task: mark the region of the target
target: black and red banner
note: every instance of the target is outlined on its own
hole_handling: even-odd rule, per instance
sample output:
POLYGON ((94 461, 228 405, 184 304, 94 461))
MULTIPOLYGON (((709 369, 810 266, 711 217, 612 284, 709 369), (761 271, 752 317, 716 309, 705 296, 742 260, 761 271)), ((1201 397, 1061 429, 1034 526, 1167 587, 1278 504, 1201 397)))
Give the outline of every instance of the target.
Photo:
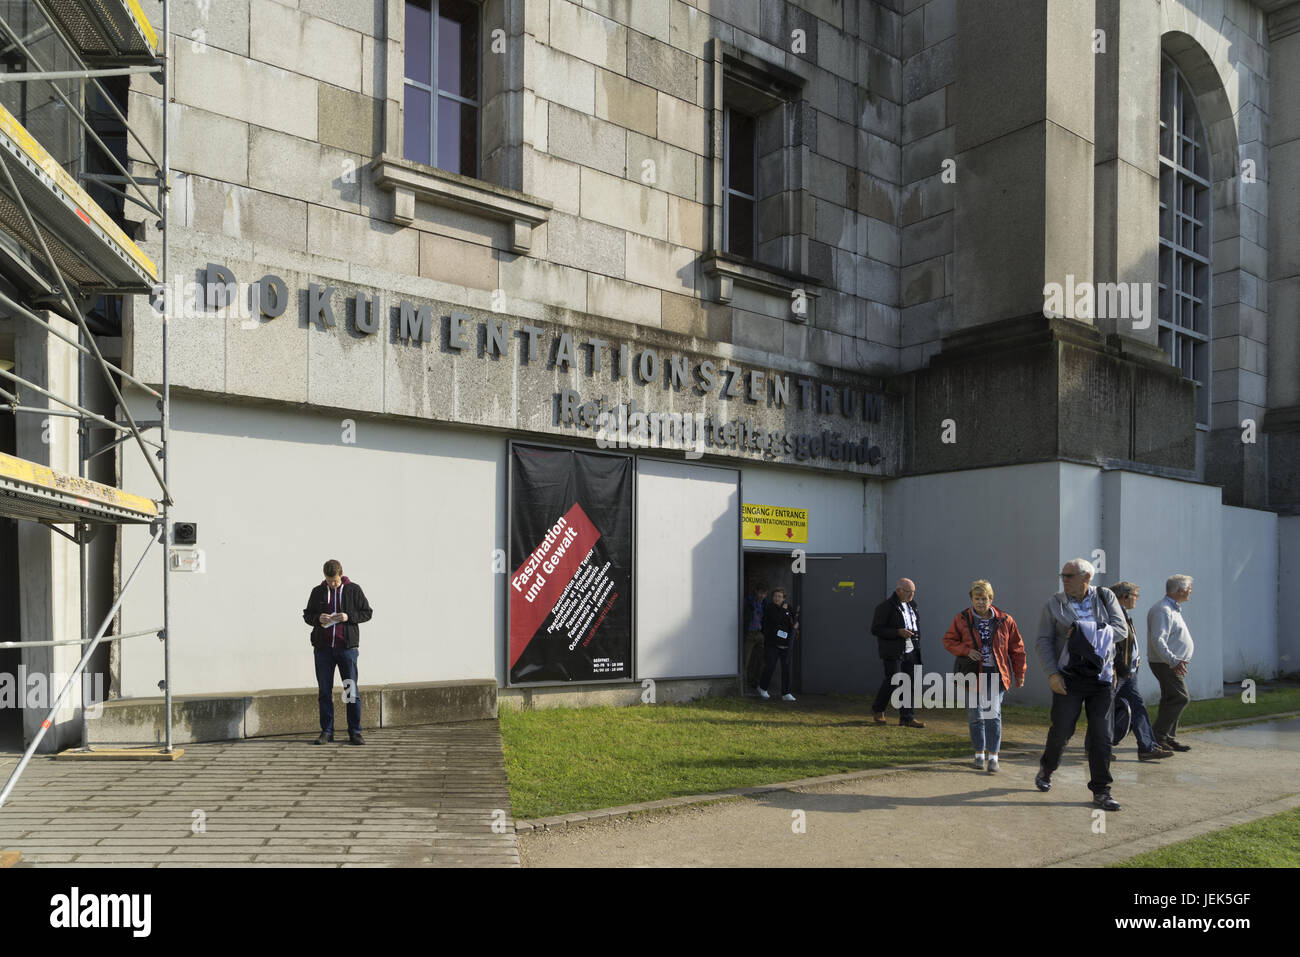
POLYGON ((511 524, 509 598, 509 649, 510 683, 624 679, 632 678, 632 506, 633 468, 632 457, 511 444, 511 524))

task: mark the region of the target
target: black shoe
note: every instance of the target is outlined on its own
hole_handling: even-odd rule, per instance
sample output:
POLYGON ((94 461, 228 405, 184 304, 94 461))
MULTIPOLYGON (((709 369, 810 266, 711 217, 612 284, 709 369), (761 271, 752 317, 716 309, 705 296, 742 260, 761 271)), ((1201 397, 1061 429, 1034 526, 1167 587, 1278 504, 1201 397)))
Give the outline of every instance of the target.
POLYGON ((1167 758, 1172 756, 1173 752, 1168 750, 1156 749, 1138 753, 1138 757, 1140 761, 1147 761, 1167 758))
POLYGON ((1184 745, 1180 743, 1171 737, 1167 737, 1162 742, 1164 746, 1176 752, 1186 752, 1191 750, 1190 746, 1184 745))
POLYGON ((1094 805, 1106 811, 1118 811, 1122 808, 1113 798, 1108 790, 1094 794, 1093 801, 1094 805))
POLYGON ((334 738, 323 731, 313 743, 316 745, 322 745, 333 742, 334 738))
POLYGON ((900 721, 900 727, 906 727, 922 729, 926 726, 924 723, 914 718, 904 721, 900 721))
POLYGON ((1050 791, 1052 786, 1050 774, 1045 772, 1040 769, 1034 780, 1035 785, 1039 791, 1044 792, 1050 791))
POLYGON ((360 733, 349 734, 349 740, 352 745, 364 745, 365 741, 360 733))

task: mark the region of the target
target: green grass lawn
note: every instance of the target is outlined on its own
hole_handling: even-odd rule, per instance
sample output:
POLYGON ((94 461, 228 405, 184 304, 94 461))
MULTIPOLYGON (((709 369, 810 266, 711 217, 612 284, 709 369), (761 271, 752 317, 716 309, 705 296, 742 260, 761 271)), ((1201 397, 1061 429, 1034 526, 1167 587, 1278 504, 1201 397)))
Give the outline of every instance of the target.
MULTIPOLYGON (((1241 701, 1240 693, 1230 697, 1192 701, 1183 712, 1179 722, 1180 727, 1240 718, 1259 717, 1289 711, 1300 710, 1300 687, 1280 687, 1264 690, 1257 690, 1256 702, 1248 704, 1241 701)), ((1152 704, 1147 707, 1154 718, 1158 706, 1152 704)))
POLYGON ((1300 867, 1300 808, 1168 846, 1109 866, 1130 868, 1253 867, 1300 867))
MULTIPOLYGON (((925 730, 900 728, 892 711, 889 726, 872 725, 869 699, 855 696, 818 696, 792 706, 749 698, 715 698, 679 705, 500 711, 500 721, 514 816, 525 819, 837 773, 961 756, 971 752, 965 710, 924 711, 925 730)), ((1185 711, 1182 725, 1300 709, 1300 688, 1260 691, 1257 702, 1246 706, 1238 698, 1192 703, 1185 711)), ((1004 749, 1042 748, 1049 713, 1042 707, 1008 706, 1004 709, 1004 749)))

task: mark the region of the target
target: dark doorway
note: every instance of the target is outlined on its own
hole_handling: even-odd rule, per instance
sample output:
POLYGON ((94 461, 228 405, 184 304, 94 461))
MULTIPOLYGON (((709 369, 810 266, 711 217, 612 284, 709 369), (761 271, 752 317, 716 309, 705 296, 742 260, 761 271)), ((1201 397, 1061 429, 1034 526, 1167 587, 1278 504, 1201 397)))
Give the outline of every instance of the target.
MULTIPOLYGON (((802 576, 794 572, 792 559, 788 552, 768 552, 748 550, 743 553, 744 565, 742 579, 745 599, 752 594, 757 586, 764 585, 768 598, 778 588, 785 591, 798 622, 802 600, 802 576)), ((747 692, 751 691, 763 664, 761 646, 747 659, 750 644, 746 639, 752 623, 749 619, 748 600, 742 605, 741 638, 741 670, 742 686, 747 692)), ((794 692, 800 690, 799 679, 798 654, 799 639, 796 639, 792 662, 793 670, 792 685, 794 692)), ((779 664, 774 681, 779 681, 779 664)))

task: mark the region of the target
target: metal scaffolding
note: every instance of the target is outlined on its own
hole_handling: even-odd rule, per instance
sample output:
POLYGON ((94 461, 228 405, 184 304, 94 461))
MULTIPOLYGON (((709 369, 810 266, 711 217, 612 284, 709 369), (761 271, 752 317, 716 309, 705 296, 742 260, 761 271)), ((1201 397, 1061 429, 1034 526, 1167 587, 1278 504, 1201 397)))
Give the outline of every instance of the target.
MULTIPOLYGON (((0 7, 0 84, 45 84, 74 124, 83 161, 87 142, 94 144, 113 172, 90 171, 82 161, 74 178, 4 106, 0 105, 0 234, 8 257, 6 275, 21 291, 17 298, 0 293, 0 312, 38 326, 77 352, 76 396, 62 395, 0 364, 0 413, 76 419, 79 472, 75 475, 0 453, 0 516, 39 523, 78 544, 80 576, 80 637, 0 643, 0 649, 80 645, 84 652, 0 793, 1 808, 100 644, 154 635, 163 645, 163 690, 166 737, 161 753, 173 754, 171 702, 167 534, 172 497, 169 488, 168 296, 158 296, 155 305, 161 312, 161 392, 105 358, 86 317, 98 297, 151 293, 166 277, 170 178, 168 129, 169 75, 169 1, 163 0, 161 38, 134 0, 29 0, 24 5, 0 7), (88 610, 88 543, 103 526, 148 525, 151 539, 92 636, 88 610), (161 86, 161 154, 156 157, 100 80, 140 73, 152 76, 161 86), (128 590, 158 543, 162 557, 162 626, 121 635, 107 635, 128 590), (121 490, 121 467, 113 486, 89 480, 87 465, 92 459, 133 445, 142 455, 157 485, 156 497, 121 490), (157 268, 82 185, 141 208, 159 234, 162 254, 157 268), (107 107, 144 159, 119 158, 88 118, 87 92, 107 107), (120 414, 109 417, 87 407, 87 375, 102 379, 120 414), (121 392, 126 382, 155 399, 159 417, 138 421, 121 392), (55 50, 71 63, 50 62, 34 47, 52 37, 62 42, 55 50), (75 337, 64 334, 39 313, 55 314, 75 325, 75 337), (24 396, 24 391, 59 406, 46 408, 24 396), (74 96, 59 88, 67 80, 76 84, 74 96)), ((89 751, 84 693, 80 709, 81 751, 89 751)))

